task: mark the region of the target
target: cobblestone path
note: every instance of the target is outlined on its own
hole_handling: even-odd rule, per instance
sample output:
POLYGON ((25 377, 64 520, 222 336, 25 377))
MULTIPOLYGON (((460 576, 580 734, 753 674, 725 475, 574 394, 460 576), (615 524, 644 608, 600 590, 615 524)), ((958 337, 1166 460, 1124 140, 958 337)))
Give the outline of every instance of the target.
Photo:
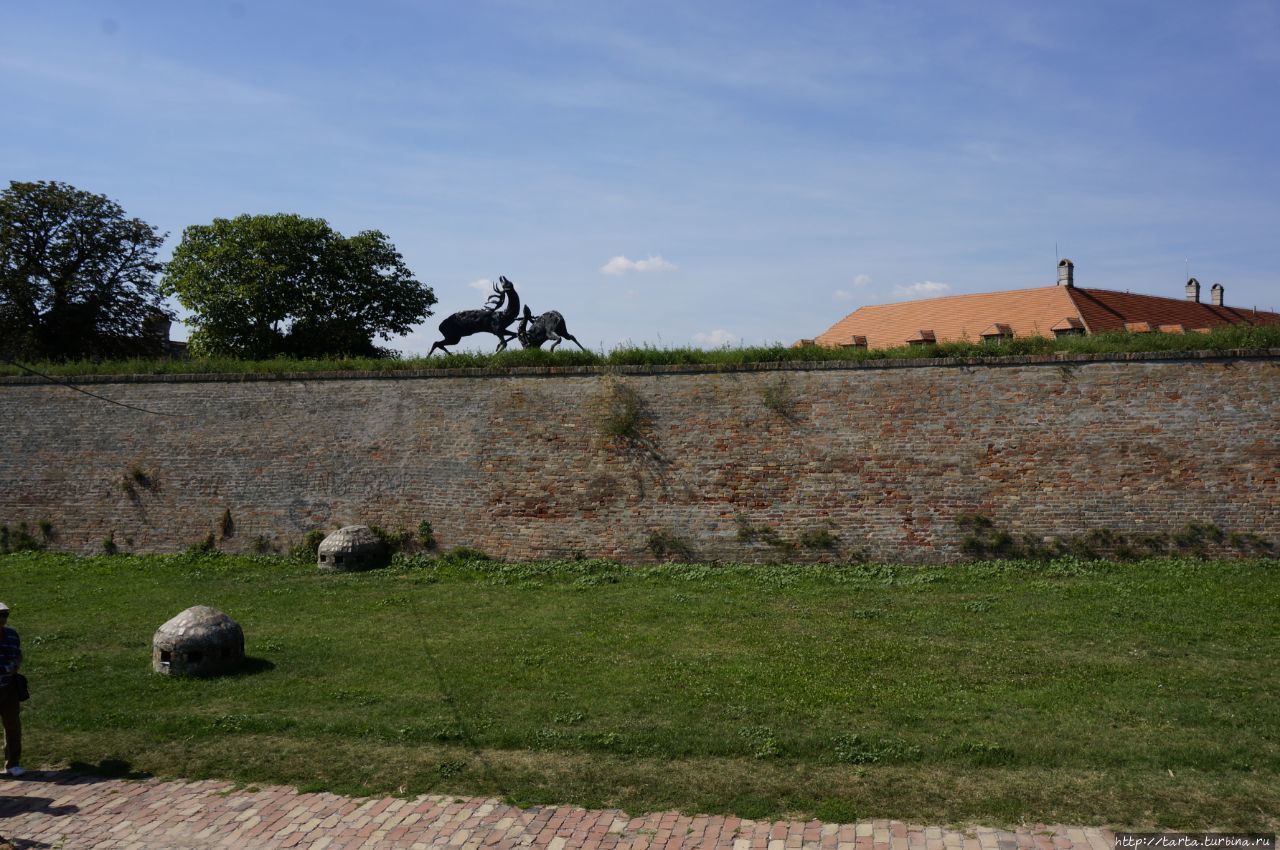
POLYGON ((104 779, 63 772, 30 771, 22 780, 0 779, 0 834, 14 848, 150 850, 157 848, 308 848, 312 850, 353 850, 357 848, 521 848, 726 848, 730 850, 844 850, 1112 850, 1112 832, 1095 828, 1033 825, 1010 832, 980 827, 959 831, 886 820, 869 820, 851 824, 753 821, 721 816, 689 816, 667 811, 634 818, 617 810, 588 810, 567 806, 517 808, 489 799, 429 795, 415 798, 348 798, 326 793, 299 793, 289 786, 240 791, 226 781, 174 782, 104 779))

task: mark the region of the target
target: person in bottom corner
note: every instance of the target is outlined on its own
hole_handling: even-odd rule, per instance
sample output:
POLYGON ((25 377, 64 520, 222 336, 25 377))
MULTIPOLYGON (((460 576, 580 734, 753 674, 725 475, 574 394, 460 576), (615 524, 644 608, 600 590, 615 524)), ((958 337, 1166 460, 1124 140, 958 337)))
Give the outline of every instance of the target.
POLYGON ((5 745, 5 774, 11 777, 19 777, 26 771, 20 766, 21 752, 21 736, 20 703, 14 681, 14 676, 20 668, 22 657, 20 638, 16 630, 8 626, 9 607, 0 601, 0 719, 3 725, 5 745))

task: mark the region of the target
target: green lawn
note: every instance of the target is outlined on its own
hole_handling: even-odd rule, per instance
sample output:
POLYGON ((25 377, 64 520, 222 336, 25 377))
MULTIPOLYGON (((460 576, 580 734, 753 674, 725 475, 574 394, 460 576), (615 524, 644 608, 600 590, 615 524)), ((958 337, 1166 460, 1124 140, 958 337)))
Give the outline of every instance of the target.
POLYGON ((940 567, 623 567, 605 562, 441 565, 407 559, 394 569, 354 575, 324 574, 292 560, 217 556, 86 557, 32 553, 0 556, 0 588, 24 641, 33 696, 25 712, 29 764, 74 764, 166 776, 231 778, 247 783, 282 782, 343 792, 497 794, 519 803, 562 802, 643 810, 673 808, 762 816, 815 814, 830 821, 879 816, 931 822, 1066 822, 1193 828, 1276 829, 1280 803, 1280 636, 1275 619, 1280 593, 1280 560, 1003 563, 940 567), (157 625, 193 603, 220 607, 243 625, 252 662, 245 674, 213 680, 173 680, 150 673, 150 639, 157 625))

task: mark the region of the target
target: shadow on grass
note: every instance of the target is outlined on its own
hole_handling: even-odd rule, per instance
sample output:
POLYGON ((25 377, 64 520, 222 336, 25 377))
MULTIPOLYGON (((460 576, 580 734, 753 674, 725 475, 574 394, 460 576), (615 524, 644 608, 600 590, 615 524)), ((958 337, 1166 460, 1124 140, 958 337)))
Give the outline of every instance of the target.
POLYGON ((240 666, 235 670, 226 674, 227 677, 234 678, 238 678, 250 676, 271 671, 275 669, 276 665, 267 659, 255 657, 246 657, 240 666))
POLYGON ((71 761, 67 769, 72 772, 96 777, 116 779, 139 780, 152 778, 152 774, 144 771, 134 770, 130 762, 116 758, 106 758, 99 761, 96 765, 88 762, 71 761))

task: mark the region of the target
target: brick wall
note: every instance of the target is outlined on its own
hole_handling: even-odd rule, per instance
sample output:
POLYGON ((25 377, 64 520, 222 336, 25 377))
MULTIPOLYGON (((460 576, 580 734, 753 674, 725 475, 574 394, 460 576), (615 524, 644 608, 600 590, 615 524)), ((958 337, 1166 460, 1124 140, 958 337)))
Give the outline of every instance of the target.
POLYGON ((776 561, 782 547, 825 529, 838 539, 835 551, 799 548, 798 559, 843 559, 857 554, 895 561, 948 560, 959 557, 958 515, 984 512, 1009 531, 1061 536, 1095 529, 1169 531, 1195 519, 1280 540, 1280 351, 1228 356, 1093 355, 1063 359, 1026 357, 976 363, 815 364, 782 368, 669 367, 601 370, 479 370, 367 375, 145 377, 95 380, 81 385, 112 400, 172 415, 149 415, 24 378, 0 379, 0 524, 52 522, 56 548, 95 553, 109 534, 126 551, 174 551, 221 530, 226 511, 233 525, 221 548, 246 551, 260 535, 284 549, 310 529, 360 522, 412 529, 427 518, 444 548, 467 544, 499 557, 527 558, 581 554, 636 561, 652 558, 645 545, 654 531, 683 538, 700 559, 776 561), (607 437, 599 424, 600 411, 620 394, 635 393, 642 413, 634 437, 607 437), (739 539, 743 522, 761 531, 754 541, 739 539))

